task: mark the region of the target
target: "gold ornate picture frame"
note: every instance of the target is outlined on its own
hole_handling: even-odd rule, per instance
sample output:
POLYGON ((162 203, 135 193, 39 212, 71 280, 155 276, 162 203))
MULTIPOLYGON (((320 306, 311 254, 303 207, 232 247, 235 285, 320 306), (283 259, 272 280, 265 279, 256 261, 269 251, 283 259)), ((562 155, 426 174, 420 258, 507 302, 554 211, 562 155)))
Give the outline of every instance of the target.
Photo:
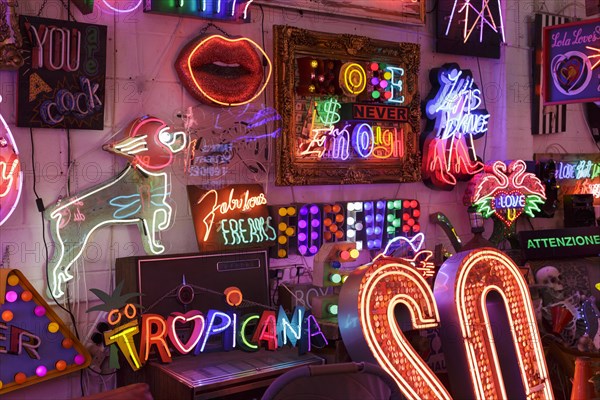
POLYGON ((420 60, 420 48, 418 44, 389 42, 356 35, 322 33, 286 26, 274 26, 275 106, 282 118, 282 129, 277 141, 277 185, 355 184, 415 182, 421 180, 419 147, 420 119, 420 99, 418 89, 418 75, 420 60))

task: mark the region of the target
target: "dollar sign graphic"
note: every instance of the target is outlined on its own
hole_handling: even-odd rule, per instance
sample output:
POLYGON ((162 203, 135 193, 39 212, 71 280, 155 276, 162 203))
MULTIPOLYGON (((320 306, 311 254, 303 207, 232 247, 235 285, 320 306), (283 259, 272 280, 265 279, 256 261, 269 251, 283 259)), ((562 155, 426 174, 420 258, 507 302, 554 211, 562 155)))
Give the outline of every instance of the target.
POLYGON ((333 125, 340 121, 341 117, 337 111, 342 106, 334 97, 323 102, 319 103, 317 110, 318 110, 319 120, 325 125, 333 125))

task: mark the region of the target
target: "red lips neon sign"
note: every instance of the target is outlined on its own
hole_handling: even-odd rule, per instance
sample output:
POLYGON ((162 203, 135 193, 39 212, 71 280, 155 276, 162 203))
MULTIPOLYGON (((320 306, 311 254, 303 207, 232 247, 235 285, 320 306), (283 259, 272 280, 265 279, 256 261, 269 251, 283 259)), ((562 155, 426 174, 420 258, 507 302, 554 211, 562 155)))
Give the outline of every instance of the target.
POLYGON ((271 61, 263 49, 253 40, 246 38, 229 38, 219 35, 213 35, 206 37, 200 37, 187 44, 176 59, 175 67, 178 75, 184 86, 193 97, 205 104, 225 106, 239 106, 253 101, 263 92, 270 79, 272 71, 271 61), (266 76, 263 70, 263 59, 267 65, 266 76))

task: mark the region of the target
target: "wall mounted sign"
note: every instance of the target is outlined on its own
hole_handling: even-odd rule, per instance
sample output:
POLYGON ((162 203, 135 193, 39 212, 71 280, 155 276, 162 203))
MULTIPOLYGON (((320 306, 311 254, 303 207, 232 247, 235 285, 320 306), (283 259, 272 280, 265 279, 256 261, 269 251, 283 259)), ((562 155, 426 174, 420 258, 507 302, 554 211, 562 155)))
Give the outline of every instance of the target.
POLYGON ((163 171, 173 163, 175 154, 187 147, 186 133, 172 130, 165 122, 157 118, 146 116, 133 121, 125 131, 126 138, 118 142, 107 145, 104 149, 125 158, 130 162, 120 174, 108 181, 69 197, 59 200, 56 205, 48 208, 45 215, 50 221, 51 233, 55 246, 55 253, 49 264, 48 282, 54 297, 59 298, 64 295, 64 285, 74 277, 70 270, 84 252, 87 243, 95 230, 105 225, 123 225, 136 224, 140 231, 143 247, 147 254, 161 254, 165 249, 160 240, 160 232, 169 227, 173 216, 173 209, 170 197, 170 174, 163 171))
POLYGON ((0 395, 41 382, 68 374, 88 367, 91 361, 91 357, 87 350, 46 302, 19 270, 0 269, 0 395))
POLYGON ((253 0, 189 0, 180 0, 169 2, 162 0, 144 0, 144 12, 155 13, 178 16, 220 20, 231 22, 250 22, 250 16, 249 7, 253 0))
POLYGON ((600 255, 600 227, 583 227, 579 228, 569 228, 550 230, 523 231, 518 233, 522 251, 526 260, 539 259, 549 259, 569 257, 577 257, 596 256, 600 255))
POLYGON ((477 211, 482 214, 484 218, 495 217, 502 221, 506 226, 510 227, 520 215, 524 213, 530 217, 535 217, 534 212, 540 211, 540 205, 544 204, 546 198, 544 185, 534 174, 525 172, 526 168, 525 162, 521 160, 514 160, 507 166, 503 161, 497 161, 485 167, 484 172, 474 177, 467 192, 472 193, 469 203, 476 207, 477 211))
POLYGON ((339 242, 343 241, 356 243, 356 249, 379 250, 385 247, 390 241, 399 237, 411 237, 417 235, 421 229, 419 222, 420 212, 420 206, 417 200, 403 199, 391 200, 339 202, 331 204, 315 204, 283 205, 270 207, 275 220, 273 225, 277 227, 277 241, 272 253, 272 258, 286 258, 291 254, 298 254, 304 256, 315 256, 325 243, 339 242))
POLYGON ((456 254, 444 263, 436 277, 434 291, 409 259, 381 257, 351 273, 340 293, 339 319, 358 318, 359 324, 339 324, 344 343, 353 360, 376 361, 395 380, 406 398, 415 400, 424 398, 453 399, 448 391, 407 340, 403 332, 407 330, 439 328, 452 387, 455 398, 526 398, 528 393, 536 393, 532 398, 547 399, 553 397, 543 350, 528 287, 517 266, 503 253, 493 248, 484 248, 456 254), (498 349, 515 349, 510 358, 498 356, 498 349), (507 335, 492 334, 492 326, 507 335), (396 313, 397 308, 402 308, 403 313, 396 313))
MULTIPOLYGON (((0 113, 0 209, 0 226, 12 215, 19 201, 22 190, 23 176, 20 163, 18 150, 11 131, 0 113)), ((2 98, 0 96, 0 103, 2 98)))
POLYGON ((374 20, 377 22, 397 23, 417 25, 423 25, 425 22, 425 0, 373 0, 366 2, 358 0, 255 0, 255 4, 279 8, 307 11, 340 17, 365 19, 374 20))
POLYGON ((600 64, 600 19, 594 19, 568 23, 544 28, 544 70, 542 86, 542 91, 545 104, 557 104, 600 101, 600 79, 596 70, 600 64))
POLYGON ((248 38, 231 38, 220 35, 201 36, 193 40, 182 49, 175 62, 175 69, 186 90, 198 100, 206 104, 220 106, 240 106, 255 100, 265 89, 270 79, 272 72, 272 65, 270 59, 259 44, 248 38), (267 64, 266 72, 263 72, 263 62, 267 64))
MULTIPOLYGON (((260 313, 250 313, 242 315, 234 308, 226 312, 212 309, 205 314, 198 310, 190 310, 184 313, 174 312, 166 318, 158 314, 144 313, 138 320, 136 307, 129 304, 122 310, 116 309, 112 311, 113 317, 107 321, 111 328, 103 333, 105 344, 119 350, 127 361, 132 370, 137 371, 149 360, 151 350, 155 350, 163 363, 172 362, 173 353, 198 355, 204 352, 208 341, 220 337, 225 351, 237 348, 247 351, 256 351, 263 347, 269 350, 275 350, 287 345, 296 346, 301 354, 311 350, 313 345, 323 346, 329 344, 315 317, 301 307, 295 307, 291 317, 280 307, 278 312, 267 310, 260 313), (139 337, 139 353, 136 346, 138 333, 139 337)), ((232 287, 226 290, 226 300, 230 307, 236 307, 243 303, 243 294, 238 288, 232 287)))
POLYGON ((278 125, 281 117, 274 108, 249 103, 242 106, 213 109, 202 107, 193 107, 188 110, 186 130, 191 138, 188 155, 189 163, 187 167, 188 184, 198 185, 207 188, 214 188, 243 183, 264 182, 268 180, 268 172, 271 168, 273 159, 271 145, 272 140, 278 136, 281 129, 278 125))
POLYGON ((188 186, 188 194, 198 242, 199 250, 203 252, 217 250, 253 247, 264 247, 273 243, 277 237, 275 228, 267 206, 267 200, 260 185, 235 185, 217 190, 206 190, 193 186, 188 186))
POLYGON ((21 49, 23 42, 18 22, 19 18, 16 10, 17 2, 9 0, 0 0, 0 69, 4 70, 8 69, 13 70, 20 68, 24 63, 24 58, 21 49))
POLYGON ((106 43, 107 27, 103 26, 28 16, 22 16, 20 20, 21 33, 24 39, 23 51, 27 53, 26 63, 19 69, 18 86, 17 125, 22 127, 88 129, 101 130, 104 126, 104 107, 106 64, 106 43))
POLYGON ((559 198, 572 194, 592 194, 594 198, 594 205, 600 205, 600 154, 596 153, 590 154, 563 154, 550 153, 546 154, 534 154, 535 161, 554 160, 556 167, 555 177, 559 188, 559 198))
POLYGON ((507 2, 499 0, 472 1, 468 0, 440 0, 436 3, 437 11, 437 37, 436 52, 500 59, 500 49, 501 43, 505 42, 504 21, 502 6, 507 2))
POLYGON ((544 106, 544 102, 541 89, 543 72, 543 27, 567 23, 569 19, 565 17, 549 14, 535 14, 534 31, 534 37, 535 51, 532 56, 533 58, 533 83, 534 85, 532 93, 532 134, 545 134, 565 132, 567 128, 567 105, 560 105, 544 106))
POLYGON ((472 176, 482 170, 483 166, 475 152, 474 141, 487 133, 490 114, 482 107, 482 93, 475 83, 470 70, 463 70, 456 64, 446 64, 440 68, 431 70, 430 75, 432 89, 424 104, 425 113, 427 120, 426 130, 421 136, 422 156, 422 172, 424 182, 436 189, 452 190, 456 184, 458 180, 468 180, 472 176))
POLYGON ((276 73, 276 107, 282 118, 282 134, 277 143, 279 160, 276 181, 277 185, 346 184, 392 182, 411 182, 419 179, 417 140, 420 115, 418 88, 419 44, 386 42, 358 36, 325 34, 289 27, 277 26, 275 35, 276 73))

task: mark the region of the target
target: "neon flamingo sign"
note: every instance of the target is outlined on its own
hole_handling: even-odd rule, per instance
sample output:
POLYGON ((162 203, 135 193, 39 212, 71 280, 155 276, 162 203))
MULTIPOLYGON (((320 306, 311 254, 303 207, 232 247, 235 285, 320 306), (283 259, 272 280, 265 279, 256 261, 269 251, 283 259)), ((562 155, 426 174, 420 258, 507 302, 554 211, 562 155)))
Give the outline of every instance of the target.
POLYGON ((487 110, 479 108, 482 103, 482 94, 474 82, 471 72, 467 70, 461 70, 457 64, 447 64, 438 69, 436 79, 432 81, 433 88, 425 107, 428 123, 423 143, 423 158, 422 171, 424 181, 439 189, 450 190, 456 185, 457 180, 467 180, 473 175, 481 171, 483 164, 479 161, 474 149, 474 140, 481 138, 488 130, 488 123, 490 116, 487 110))
POLYGON ((485 218, 494 216, 501 220, 509 228, 522 213, 534 218, 534 212, 540 210, 539 208, 546 200, 544 184, 533 174, 525 172, 526 166, 523 160, 516 160, 507 165, 501 161, 496 161, 491 166, 486 166, 483 173, 475 177, 472 203, 485 218))

